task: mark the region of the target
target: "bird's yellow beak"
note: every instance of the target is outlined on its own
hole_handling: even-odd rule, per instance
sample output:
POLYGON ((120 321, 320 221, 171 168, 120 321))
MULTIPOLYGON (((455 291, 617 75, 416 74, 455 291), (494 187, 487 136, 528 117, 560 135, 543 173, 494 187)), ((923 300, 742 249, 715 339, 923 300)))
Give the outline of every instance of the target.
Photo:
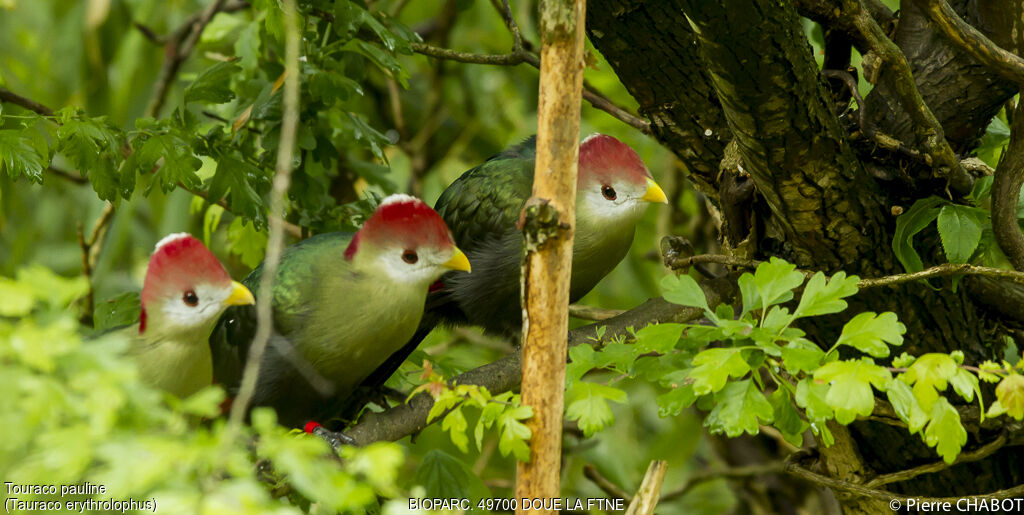
POLYGON ((646 180, 647 182, 647 189, 644 195, 640 199, 641 201, 654 202, 668 204, 668 200, 666 195, 660 186, 652 179, 648 177, 646 180))
POLYGON ((239 305, 247 305, 254 304, 255 302, 254 296, 248 288, 242 284, 236 281, 232 281, 232 292, 223 303, 228 306, 239 305))
POLYGON ((471 272, 471 265, 466 255, 459 249, 455 246, 454 253, 448 261, 441 265, 445 267, 454 270, 459 270, 469 272, 471 272))

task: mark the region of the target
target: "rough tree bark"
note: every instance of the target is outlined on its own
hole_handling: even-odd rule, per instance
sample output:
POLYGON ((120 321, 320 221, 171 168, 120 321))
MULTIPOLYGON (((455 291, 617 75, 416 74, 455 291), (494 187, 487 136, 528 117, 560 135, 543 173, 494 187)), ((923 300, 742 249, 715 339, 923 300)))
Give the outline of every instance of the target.
MULTIPOLYGON (((517 463, 516 497, 523 499, 552 499, 560 496, 562 424, 568 328, 569 281, 572 262, 581 103, 582 97, 585 0, 543 0, 540 5, 540 30, 542 41, 538 104, 537 152, 532 195, 520 217, 527 247, 523 268, 522 304, 524 308, 522 403, 533 408, 533 416, 526 422, 532 433, 530 441, 530 461, 517 463)), ((526 513, 532 511, 526 506, 517 506, 516 513, 526 513)), ((553 513, 552 509, 542 509, 541 513, 553 513)))
MULTIPOLYGON (((683 160, 701 191, 718 191, 723 175, 718 174, 727 141, 734 139, 743 168, 753 179, 758 203, 767 204, 766 234, 758 238, 755 256, 775 255, 828 274, 841 269, 867 277, 903 272, 890 249, 895 225, 894 206, 908 208, 915 200, 937 194, 948 199, 947 181, 921 159, 881 148, 867 136, 874 129, 899 139, 910 149, 922 148, 912 119, 894 91, 892 72, 883 65, 861 111, 838 118, 791 3, 750 0, 644 2, 637 0, 591 0, 587 29, 596 48, 606 57, 652 123, 653 135, 683 160), (711 127, 714 141, 701 136, 711 127)), ((1002 337, 1024 321, 1019 288, 987 280, 970 280, 954 293, 946 279, 938 291, 918 283, 868 290, 853 299, 849 312, 894 310, 909 329, 904 350, 914 354, 963 350, 972 363, 1002 354, 1002 337)), ((883 30, 896 29, 891 36, 908 60, 919 92, 960 157, 975 147, 989 122, 1017 87, 944 40, 910 2, 903 2, 899 19, 877 2, 867 1, 863 4, 883 30)), ((904 430, 862 421, 841 434, 834 449, 820 449, 822 469, 834 477, 856 480, 936 460, 934 452, 904 430)), ((1012 447, 985 460, 885 486, 891 491, 924 496, 942 496, 984 493, 1021 483, 1021 454, 1012 447)), ((973 0, 952 2, 958 13, 1002 47, 1020 53, 1020 42, 1012 39, 1024 26, 1020 1, 973 0)), ((827 61, 843 63, 851 45, 865 52, 870 48, 836 2, 800 0, 795 7, 830 30, 846 34, 849 44, 829 45, 827 61)), ((806 330, 821 341, 830 341, 846 318, 832 317, 806 330)), ((936 235, 925 232, 917 246, 932 249, 925 261, 942 262, 936 235)), ((858 497, 840 499, 847 511, 883 510, 858 497)), ((993 437, 981 429, 970 436, 966 450, 993 437)))

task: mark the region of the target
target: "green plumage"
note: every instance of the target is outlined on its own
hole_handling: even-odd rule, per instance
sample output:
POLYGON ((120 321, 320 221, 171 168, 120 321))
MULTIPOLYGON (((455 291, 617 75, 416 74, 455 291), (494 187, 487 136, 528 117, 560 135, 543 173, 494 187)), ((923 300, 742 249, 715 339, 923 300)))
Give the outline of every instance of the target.
MULTIPOLYGON (((333 415, 337 405, 346 400, 360 382, 411 337, 420 320, 427 289, 373 277, 343 256, 352 237, 351 233, 330 233, 313 237, 287 248, 282 256, 273 289, 274 330, 262 363, 258 385, 252 406, 274 406, 281 423, 292 426, 333 415)), ((255 306, 231 308, 221 319, 211 339, 215 379, 234 395, 256 328, 255 306)), ((243 281, 257 295, 263 269, 261 264, 243 281)))
MULTIPOLYGON (((516 226, 522 207, 531 195, 535 162, 535 138, 531 138, 493 157, 483 164, 466 172, 449 186, 434 205, 453 233, 457 245, 466 252, 473 267, 473 274, 449 274, 443 277, 444 289, 432 295, 428 302, 424 324, 436 323, 436 319, 458 324, 465 323, 481 326, 493 333, 515 334, 521 326, 520 278, 523 238, 516 226)), ((626 219, 619 223, 597 223, 589 219, 577 196, 577 221, 570 294, 571 300, 575 301, 584 296, 625 257, 632 242, 636 219, 626 219)))

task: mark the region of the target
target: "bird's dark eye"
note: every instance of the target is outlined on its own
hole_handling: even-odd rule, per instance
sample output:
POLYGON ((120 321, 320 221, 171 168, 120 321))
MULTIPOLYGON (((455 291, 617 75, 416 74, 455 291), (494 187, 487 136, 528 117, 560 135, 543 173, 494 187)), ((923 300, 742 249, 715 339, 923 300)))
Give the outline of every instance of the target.
POLYGON ((199 300, 197 294, 193 290, 189 290, 183 294, 183 301, 186 305, 194 307, 198 304, 199 300))
POLYGON ((402 260, 409 264, 415 264, 418 260, 418 256, 416 252, 412 250, 405 250, 402 255, 402 260))
POLYGON ((601 190, 604 197, 609 200, 615 200, 617 196, 615 189, 610 186, 604 185, 601 190))

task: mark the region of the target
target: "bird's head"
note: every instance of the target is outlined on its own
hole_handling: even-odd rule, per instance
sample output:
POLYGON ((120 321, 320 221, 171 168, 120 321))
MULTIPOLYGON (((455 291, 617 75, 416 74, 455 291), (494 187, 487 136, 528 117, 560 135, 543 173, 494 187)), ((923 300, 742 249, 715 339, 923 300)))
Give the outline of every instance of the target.
POLYGON ((231 305, 254 304, 253 294, 242 284, 232 280, 220 262, 200 241, 186 233, 170 234, 158 242, 149 262, 141 298, 140 334, 162 336, 196 334, 197 339, 205 343, 204 331, 208 334, 213 325, 224 310, 231 305))
POLYGON ((345 252, 345 257, 360 267, 374 267, 396 282, 428 286, 449 270, 470 271, 470 264, 465 254, 455 246, 452 235, 441 216, 421 200, 407 195, 398 194, 387 197, 355 235, 345 252))
POLYGON ((637 222, 649 202, 667 203, 666 195, 654 180, 639 156, 632 148, 611 136, 593 133, 580 144, 577 189, 577 217, 589 219, 596 223, 637 222))

